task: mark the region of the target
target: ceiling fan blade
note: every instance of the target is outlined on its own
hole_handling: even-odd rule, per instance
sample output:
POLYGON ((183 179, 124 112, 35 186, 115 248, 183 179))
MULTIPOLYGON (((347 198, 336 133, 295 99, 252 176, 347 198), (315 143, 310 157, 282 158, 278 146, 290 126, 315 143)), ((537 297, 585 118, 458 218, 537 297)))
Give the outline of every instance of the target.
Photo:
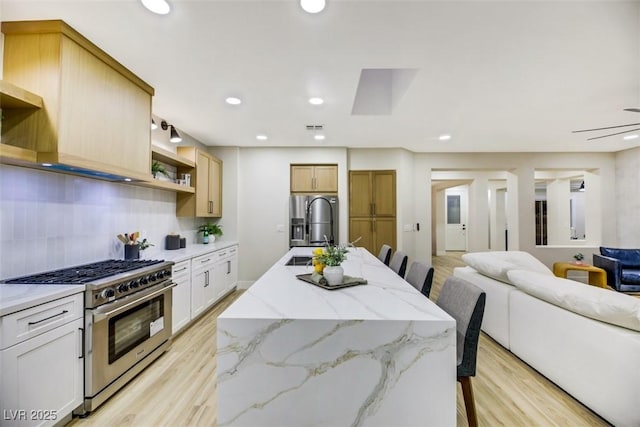
POLYGON ((588 138, 587 141, 604 138, 606 137, 618 135, 622 134, 636 131, 640 131, 640 128, 635 128, 637 129, 626 130, 626 131, 610 134, 596 137, 588 138))
POLYGON ((640 113, 640 108, 628 108, 624 109, 624 111, 626 111, 640 113))
POLYGON ((576 133, 594 131, 605 130, 618 128, 632 126, 636 126, 640 125, 640 123, 634 123, 630 124, 605 127, 589 129, 579 130, 572 131, 572 133, 576 133))

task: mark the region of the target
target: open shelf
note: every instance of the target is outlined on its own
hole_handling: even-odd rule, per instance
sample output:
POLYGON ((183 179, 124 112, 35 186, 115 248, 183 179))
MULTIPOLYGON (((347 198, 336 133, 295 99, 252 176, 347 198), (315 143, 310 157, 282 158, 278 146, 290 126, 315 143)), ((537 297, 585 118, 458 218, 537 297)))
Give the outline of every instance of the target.
POLYGON ((41 109, 43 106, 43 101, 41 97, 3 80, 0 80, 0 108, 5 109, 31 108, 36 109, 41 109))
POLYGON ((157 146, 152 145, 152 157, 153 159, 166 164, 177 167, 195 168, 195 162, 180 156, 167 150, 161 148, 157 146))
POLYGON ((166 190, 185 193, 195 193, 195 188, 177 184, 172 182, 164 181, 154 179, 150 181, 138 182, 133 183, 136 185, 166 190))

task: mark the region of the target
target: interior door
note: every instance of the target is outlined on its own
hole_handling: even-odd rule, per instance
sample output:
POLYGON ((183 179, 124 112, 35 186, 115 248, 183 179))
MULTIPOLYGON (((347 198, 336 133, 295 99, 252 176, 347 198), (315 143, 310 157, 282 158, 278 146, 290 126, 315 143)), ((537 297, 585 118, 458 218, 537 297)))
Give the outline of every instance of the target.
POLYGON ((462 187, 458 187, 446 190, 445 216, 446 220, 445 239, 445 250, 450 251, 466 251, 467 247, 467 235, 466 231, 467 225, 467 186, 462 187))

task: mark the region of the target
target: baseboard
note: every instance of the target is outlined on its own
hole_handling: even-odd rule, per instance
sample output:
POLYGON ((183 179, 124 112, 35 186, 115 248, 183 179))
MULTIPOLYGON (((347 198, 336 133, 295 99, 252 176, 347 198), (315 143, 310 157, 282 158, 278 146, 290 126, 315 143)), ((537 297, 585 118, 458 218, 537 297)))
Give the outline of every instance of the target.
POLYGON ((255 281, 238 281, 236 285, 237 287, 237 289, 241 289, 245 290, 249 288, 255 281))

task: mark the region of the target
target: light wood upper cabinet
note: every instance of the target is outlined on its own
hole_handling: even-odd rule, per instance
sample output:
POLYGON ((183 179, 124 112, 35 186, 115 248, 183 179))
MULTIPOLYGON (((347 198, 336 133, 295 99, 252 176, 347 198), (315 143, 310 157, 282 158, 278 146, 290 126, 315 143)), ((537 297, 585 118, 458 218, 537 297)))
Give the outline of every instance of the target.
POLYGON ((222 217, 222 161, 214 156, 198 149, 194 147, 178 147, 178 154, 183 157, 195 161, 195 182, 191 182, 195 187, 195 194, 181 193, 177 194, 177 216, 184 217, 222 217))
POLYGON ((290 175, 291 181, 291 193, 338 193, 338 169, 337 165, 291 165, 290 175))
POLYGON ((2 143, 37 152, 37 161, 79 167, 139 179, 149 179, 151 155, 150 132, 151 98, 155 90, 62 21, 43 21, 4 22, 1 29, 4 34, 4 80, 41 96, 45 108, 28 114, 12 113, 7 115, 2 125, 2 143))

